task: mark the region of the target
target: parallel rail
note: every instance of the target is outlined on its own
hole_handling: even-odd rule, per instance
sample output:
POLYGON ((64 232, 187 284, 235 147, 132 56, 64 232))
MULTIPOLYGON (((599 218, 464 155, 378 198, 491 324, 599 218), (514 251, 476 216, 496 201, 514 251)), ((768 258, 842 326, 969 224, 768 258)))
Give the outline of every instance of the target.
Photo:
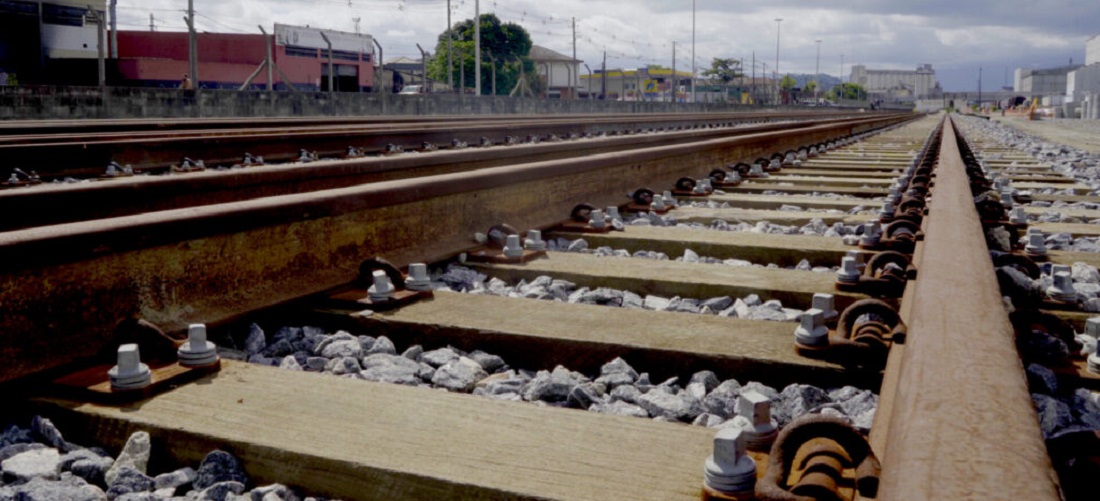
POLYGON ((859 115, 852 113, 790 113, 744 113, 571 116, 565 117, 489 116, 471 120, 465 117, 438 118, 310 121, 278 119, 248 123, 219 121, 171 122, 164 128, 141 123, 142 128, 122 129, 94 121, 87 125, 88 130, 69 131, 72 126, 46 127, 43 132, 19 133, 19 128, 0 131, 0 156, 6 165, 34 171, 47 180, 68 177, 93 178, 101 175, 111 161, 149 172, 161 172, 181 163, 184 157, 201 160, 209 167, 233 165, 240 162, 246 152, 272 162, 294 161, 302 148, 323 157, 343 157, 351 146, 370 154, 377 154, 395 146, 411 151, 419 149, 426 143, 445 148, 457 140, 476 146, 486 141, 502 145, 510 135, 520 142, 531 136, 538 137, 632 133, 645 130, 669 130, 710 128, 737 124, 811 119, 825 117, 843 118, 859 115))
MULTIPOLYGON (((578 156, 366 184, 0 233, 0 259, 15 266, 3 275, 0 301, 13 312, 0 319, 0 380, 15 380, 63 366, 112 347, 111 329, 123 318, 142 317, 174 332, 193 321, 233 324, 254 311, 287 322, 304 311, 278 305, 347 283, 364 257, 382 255, 399 265, 448 259, 472 246, 469 236, 503 220, 519 228, 545 228, 560 222, 576 202, 618 206, 623 193, 645 185, 663 187, 682 175, 700 177, 714 167, 820 144, 907 121, 910 117, 892 116, 578 156)), ((560 363, 587 372, 619 354, 628 353, 639 367, 662 377, 704 369, 775 384, 794 382, 848 384, 879 389, 882 397, 869 442, 884 464, 876 499, 1060 499, 1059 486, 1043 441, 981 229, 953 124, 946 120, 928 210, 913 256, 916 278, 909 280, 898 307, 909 333, 892 346, 884 373, 872 374, 794 355, 789 324, 610 310, 576 305, 529 307, 522 300, 440 294, 435 301, 361 319, 339 309, 313 309, 307 319, 418 343, 487 349, 527 367, 548 368, 560 363)), ((698 499, 702 462, 710 452, 713 430, 603 416, 232 364, 219 376, 131 406, 97 406, 55 398, 35 399, 36 405, 83 433, 117 445, 137 428, 190 443, 169 455, 190 462, 212 447, 229 447, 245 457, 254 475, 348 498, 514 498, 603 499, 613 494, 631 498, 698 499)), ((709 197, 736 209, 684 209, 677 213, 682 222, 732 218, 751 223, 763 219, 800 224, 815 217, 852 224, 869 217, 773 210, 784 204, 848 210, 885 194, 896 168, 875 165, 906 161, 916 147, 862 146, 833 165, 829 154, 812 167, 796 168, 709 197), (845 191, 865 199, 808 198, 803 193, 845 191)), ((685 263, 645 265, 562 254, 528 266, 484 266, 485 272, 515 278, 544 273, 570 273, 569 280, 679 294, 760 290, 802 310, 808 307, 808 292, 831 284, 832 274, 719 269, 685 263)), ((835 264, 847 250, 831 239, 723 233, 672 238, 631 226, 625 235, 591 236, 595 245, 681 252, 685 245, 703 253, 792 265, 803 258, 814 266, 835 264)), ((1054 262, 1100 262, 1098 257, 1052 252, 1054 262)), ((866 296, 837 292, 838 309, 866 296)))

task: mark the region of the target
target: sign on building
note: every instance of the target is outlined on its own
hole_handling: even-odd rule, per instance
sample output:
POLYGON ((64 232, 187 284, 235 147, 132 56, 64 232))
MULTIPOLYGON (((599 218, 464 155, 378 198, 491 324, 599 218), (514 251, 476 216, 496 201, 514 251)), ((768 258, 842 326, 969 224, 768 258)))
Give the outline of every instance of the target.
POLYGON ((320 49, 327 49, 328 47, 321 35, 323 31, 332 43, 332 50, 371 54, 373 42, 370 35, 318 29, 317 28, 287 25, 276 23, 274 27, 276 45, 320 49))

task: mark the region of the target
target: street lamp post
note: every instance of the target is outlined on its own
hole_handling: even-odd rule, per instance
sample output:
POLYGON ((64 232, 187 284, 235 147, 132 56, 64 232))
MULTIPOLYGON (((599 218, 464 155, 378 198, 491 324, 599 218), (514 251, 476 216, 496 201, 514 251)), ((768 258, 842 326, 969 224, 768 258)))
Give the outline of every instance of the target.
POLYGON ((778 105, 780 100, 779 85, 779 61, 780 39, 780 34, 781 22, 784 20, 781 18, 776 18, 775 20, 777 23, 777 38, 776 57, 776 61, 774 71, 775 71, 776 87, 776 95, 777 103, 778 105))
POLYGON ((695 32, 696 8, 695 10, 696 0, 692 0, 692 75, 691 84, 692 100, 691 98, 692 103, 696 103, 696 71, 695 48, 695 32))
POLYGON ((820 48, 822 40, 814 40, 817 45, 817 51, 815 67, 815 72, 814 79, 815 83, 814 96, 815 102, 817 101, 820 84, 819 80, 820 70, 820 48))
POLYGON ((475 18, 474 22, 475 26, 475 96, 480 97, 481 95, 481 60, 480 37, 480 15, 479 0, 475 0, 475 18))
POLYGON ((587 90, 587 97, 590 101, 592 98, 591 92, 592 78, 592 73, 590 67, 587 63, 583 63, 584 66, 588 73, 587 90))

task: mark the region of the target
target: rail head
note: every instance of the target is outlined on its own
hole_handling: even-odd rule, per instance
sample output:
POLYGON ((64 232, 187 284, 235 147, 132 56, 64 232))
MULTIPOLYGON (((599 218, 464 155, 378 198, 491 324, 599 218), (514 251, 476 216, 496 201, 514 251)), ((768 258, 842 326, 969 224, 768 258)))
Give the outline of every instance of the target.
POLYGON ((945 128, 919 263, 920 274, 915 286, 909 328, 887 434, 880 500, 1006 499, 1057 500, 1061 498, 1057 479, 1048 456, 1015 344, 1013 329, 1005 311, 959 149, 953 124, 948 119, 945 128))

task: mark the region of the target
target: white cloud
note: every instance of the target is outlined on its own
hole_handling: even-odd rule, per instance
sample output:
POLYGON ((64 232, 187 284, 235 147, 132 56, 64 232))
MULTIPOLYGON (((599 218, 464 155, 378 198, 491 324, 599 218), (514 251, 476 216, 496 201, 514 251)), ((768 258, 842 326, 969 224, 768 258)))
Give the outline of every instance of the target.
MULTIPOLYGON (((607 50, 609 66, 630 67, 654 63, 670 66, 673 40, 677 41, 677 65, 681 68, 691 67, 692 3, 696 4, 696 65, 703 69, 715 57, 748 57, 755 51, 757 59, 775 65, 776 18, 781 18, 780 68, 785 72, 810 73, 817 62, 817 40, 821 39, 821 70, 835 75, 840 72, 840 55, 844 53, 845 69, 857 62, 873 67, 912 68, 925 62, 935 65, 947 89, 974 86, 968 72, 978 64, 1009 67, 1062 65, 1068 58, 1083 59, 1084 39, 1100 26, 1100 2, 1050 0, 1037 9, 1030 1, 962 2, 955 0, 926 0, 902 3, 895 0, 850 0, 846 2, 817 2, 778 0, 756 3, 714 0, 480 0, 482 12, 494 12, 504 21, 522 24, 536 43, 566 54, 573 53, 571 18, 576 17, 577 55, 595 69, 607 50), (1068 20, 1064 13, 1075 12, 1068 20)), ((446 28, 446 0, 199 0, 195 0, 200 30, 257 33, 257 23, 269 27, 276 22, 354 31, 357 16, 361 32, 377 35, 388 57, 419 56, 415 43, 433 51, 438 34, 446 28)), ((150 12, 157 18, 158 29, 183 30, 182 11, 187 5, 181 0, 119 0, 122 29, 146 29, 150 12)), ((453 22, 474 17, 474 0, 452 0, 453 22)))

